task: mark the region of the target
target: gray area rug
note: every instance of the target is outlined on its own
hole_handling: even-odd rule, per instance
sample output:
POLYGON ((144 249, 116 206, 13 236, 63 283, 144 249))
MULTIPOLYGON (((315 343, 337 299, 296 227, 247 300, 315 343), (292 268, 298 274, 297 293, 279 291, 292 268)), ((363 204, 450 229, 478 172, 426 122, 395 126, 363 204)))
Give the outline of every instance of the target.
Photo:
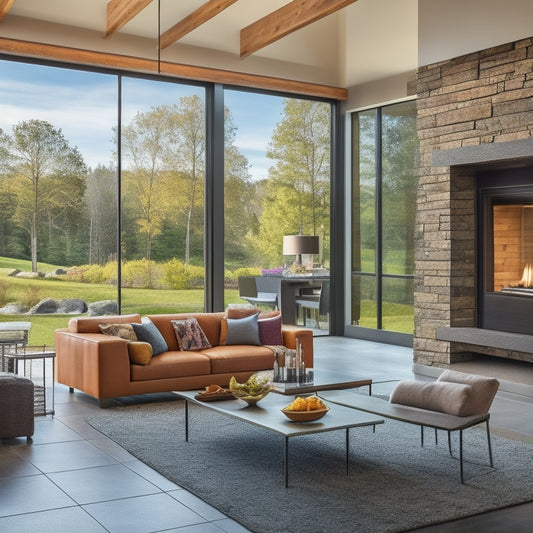
POLYGON ((87 419, 90 424, 167 478, 192 492, 225 514, 257 533, 315 533, 341 531, 372 533, 397 532, 450 520, 533 500, 533 444, 493 436, 494 469, 488 466, 485 426, 465 431, 465 485, 459 481, 458 435, 453 435, 453 457, 449 456, 446 433, 439 431, 439 442, 436 446, 433 431, 427 429, 424 449, 420 445, 420 432, 417 427, 388 420, 373 433, 371 426, 350 430, 350 473, 345 475, 345 431, 295 437, 290 441, 289 488, 284 488, 283 465, 284 437, 193 405, 189 409, 190 422, 189 443, 185 442, 183 401, 136 405, 105 411, 101 414, 87 419))

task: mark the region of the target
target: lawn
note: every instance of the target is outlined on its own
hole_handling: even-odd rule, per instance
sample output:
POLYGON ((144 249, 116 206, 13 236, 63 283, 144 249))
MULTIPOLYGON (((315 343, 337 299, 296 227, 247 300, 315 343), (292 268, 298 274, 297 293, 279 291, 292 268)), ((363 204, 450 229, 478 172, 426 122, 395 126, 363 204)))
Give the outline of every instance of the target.
MULTIPOLYGON (((45 297, 57 299, 72 298, 79 298, 88 303, 105 300, 117 300, 117 286, 105 284, 91 284, 52 278, 42 278, 28 279, 8 277, 8 273, 15 269, 26 271, 32 270, 29 261, 15 260, 0 257, 0 307, 9 302, 23 302, 31 307, 45 297)), ((123 288, 121 306, 123 314, 138 313, 142 315, 163 313, 186 312, 201 312, 204 307, 204 289, 174 290, 123 288)), ((0 315, 0 321, 32 321, 32 326, 29 337, 29 344, 53 346, 54 342, 54 329, 66 327, 72 315, 30 315, 26 314, 16 315, 0 315)), ((412 306, 389 304, 383 323, 388 330, 400 332, 413 333, 413 311, 412 306)), ((375 328, 375 302, 363 302, 360 325, 375 328)), ((225 289, 225 303, 242 303, 237 289, 225 289)), ((38 269, 48 273, 54 270, 57 266, 39 264, 38 269)))

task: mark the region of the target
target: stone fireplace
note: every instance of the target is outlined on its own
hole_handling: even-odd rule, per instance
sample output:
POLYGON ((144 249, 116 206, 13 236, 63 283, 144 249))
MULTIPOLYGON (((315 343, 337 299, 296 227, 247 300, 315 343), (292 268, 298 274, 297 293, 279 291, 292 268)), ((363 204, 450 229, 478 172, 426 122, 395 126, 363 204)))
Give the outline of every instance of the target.
POLYGON ((528 291, 527 266, 533 264, 533 37, 419 68, 417 79, 418 132, 420 144, 420 173, 417 202, 416 253, 414 364, 443 367, 468 359, 476 353, 533 362, 533 295, 528 291))

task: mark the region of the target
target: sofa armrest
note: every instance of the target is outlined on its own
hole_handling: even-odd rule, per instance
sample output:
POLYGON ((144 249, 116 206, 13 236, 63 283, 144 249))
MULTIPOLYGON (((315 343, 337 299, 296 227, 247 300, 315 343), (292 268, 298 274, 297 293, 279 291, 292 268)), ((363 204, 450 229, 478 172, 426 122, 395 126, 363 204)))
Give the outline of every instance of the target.
POLYGON ((76 333, 63 329, 55 331, 56 370, 57 382, 84 392, 98 399, 104 399, 131 394, 130 385, 130 363, 127 345, 127 341, 121 338, 97 333, 76 333))
POLYGON ((302 328, 298 326, 288 325, 283 324, 282 327, 282 338, 284 346, 290 349, 296 349, 296 339, 300 340, 304 362, 306 368, 313 368, 314 357, 313 336, 312 330, 302 328))

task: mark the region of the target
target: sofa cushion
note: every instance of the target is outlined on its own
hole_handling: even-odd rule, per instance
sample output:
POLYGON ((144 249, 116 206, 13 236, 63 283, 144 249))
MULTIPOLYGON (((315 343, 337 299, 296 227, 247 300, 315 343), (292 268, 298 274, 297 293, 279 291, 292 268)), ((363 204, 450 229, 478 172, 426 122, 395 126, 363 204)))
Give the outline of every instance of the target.
POLYGON ((245 371, 256 371, 268 369, 272 369, 274 364, 274 355, 273 351, 266 347, 262 346, 238 345, 232 345, 230 346, 218 346, 203 350, 201 353, 209 358, 211 362, 211 373, 214 374, 244 372, 245 371))
POLYGON ((263 345, 283 345, 282 336, 282 319, 281 314, 273 317, 269 318, 258 319, 258 323, 260 342, 263 345))
POLYGON ((499 381, 495 378, 463 373, 446 369, 438 378, 437 382, 449 382, 465 384, 472 387, 473 393, 469 407, 473 414, 483 414, 488 413, 491 405, 499 386, 499 381))
POLYGON ((132 364, 146 365, 150 363, 153 353, 152 345, 146 342, 136 341, 130 341, 127 346, 128 350, 129 357, 132 364))
POLYGON ((115 324, 101 323, 103 324, 99 324, 99 329, 101 333, 122 338, 129 341, 136 341, 137 339, 133 326, 129 323, 115 324))
POLYGON ((196 318, 189 318, 182 320, 171 320, 176 336, 179 350, 187 351, 198 350, 205 348, 210 348, 211 346, 205 334, 196 318))
POLYGON ((218 313, 182 313, 158 315, 149 315, 149 317, 163 335, 170 351, 178 350, 178 345, 177 340, 171 320, 182 320, 193 317, 197 319, 208 340, 213 347, 218 344, 220 333, 220 323, 224 313, 219 311, 218 313))
POLYGON ((201 353, 192 351, 169 351, 161 354, 156 357, 152 357, 148 365, 130 365, 131 381, 160 380, 164 380, 182 377, 210 375, 211 366, 209 358, 201 353))
POLYGON ((247 308, 232 308, 228 307, 225 314, 226 318, 232 319, 236 319, 245 318, 253 315, 258 313, 260 314, 259 318, 268 318, 280 315, 281 311, 277 310, 269 311, 263 311, 257 307, 247 308))
POLYGON ((168 351, 168 346, 161 333, 149 318, 142 318, 142 324, 133 324, 133 328, 138 340, 141 341, 148 342, 152 347, 154 357, 164 352, 168 351))
POLYGON ((390 403, 394 403, 428 410, 435 411, 457 416, 469 416, 481 413, 474 412, 471 407, 474 394, 471 385, 448 382, 431 382, 411 381, 407 380, 399 382, 393 391, 390 398, 390 403))
POLYGON ((227 319, 227 328, 226 345, 260 345, 258 322, 259 313, 243 318, 237 319, 227 319))

